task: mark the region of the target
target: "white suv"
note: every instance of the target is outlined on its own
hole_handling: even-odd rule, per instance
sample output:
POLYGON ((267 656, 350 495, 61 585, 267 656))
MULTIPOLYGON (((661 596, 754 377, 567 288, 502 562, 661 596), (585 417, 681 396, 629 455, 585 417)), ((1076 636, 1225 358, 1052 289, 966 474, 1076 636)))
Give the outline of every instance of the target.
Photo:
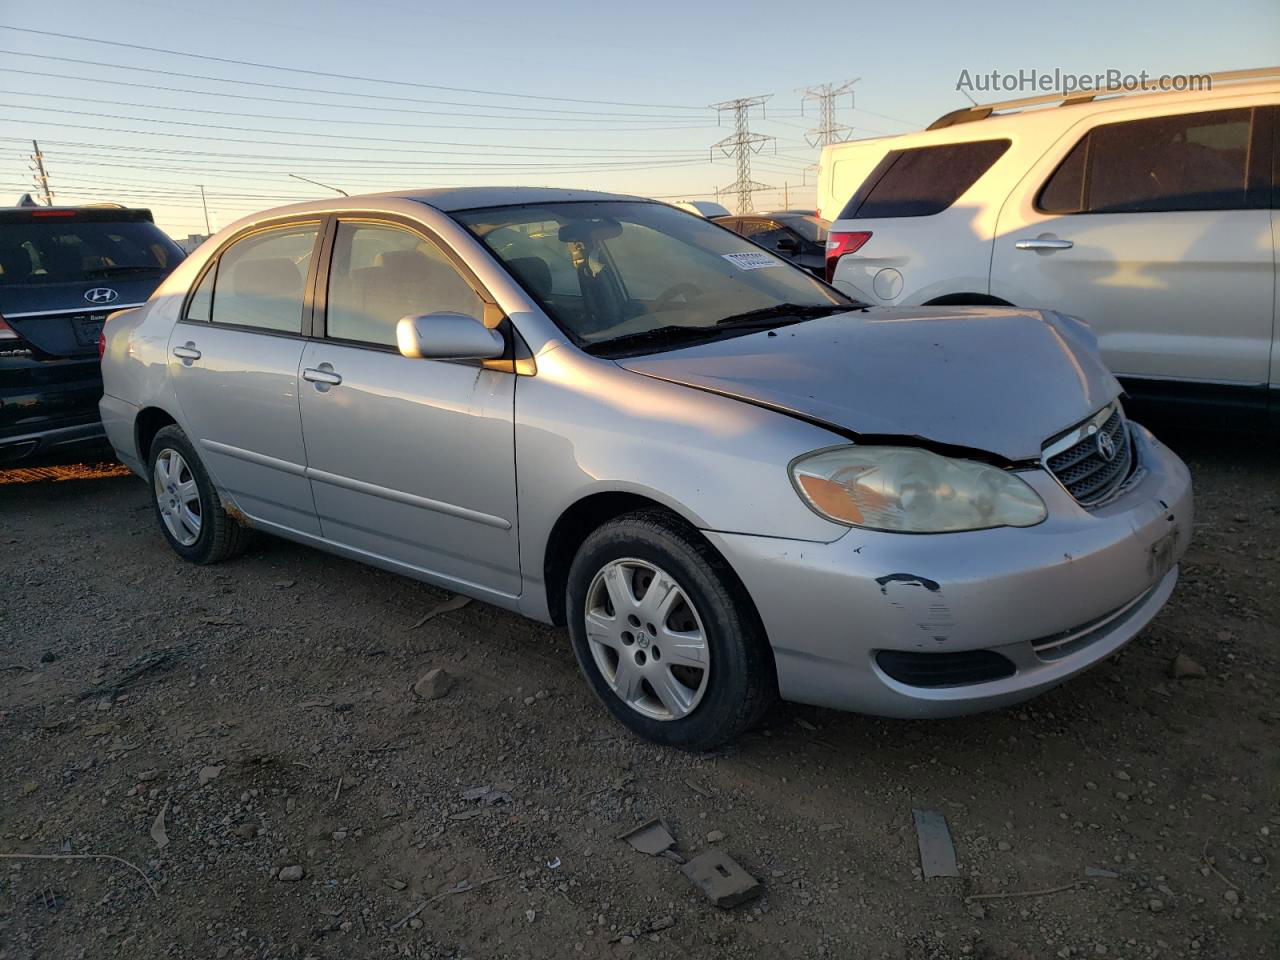
POLYGON ((829 146, 822 151, 819 186, 820 215, 831 220, 826 277, 844 292, 874 305, 1002 304, 1048 307, 1088 320, 1098 338, 1104 357, 1133 398, 1220 403, 1265 416, 1280 424, 1280 348, 1277 344, 1277 203, 1280 162, 1280 69, 1216 74, 1210 92, 1036 97, 955 111, 918 133, 829 146))

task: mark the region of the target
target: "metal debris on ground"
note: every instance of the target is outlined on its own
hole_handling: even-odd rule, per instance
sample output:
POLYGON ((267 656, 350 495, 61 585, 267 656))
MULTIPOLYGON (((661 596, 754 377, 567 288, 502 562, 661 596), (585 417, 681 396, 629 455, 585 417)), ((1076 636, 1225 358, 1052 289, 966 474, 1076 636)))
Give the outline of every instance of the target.
POLYGON ((170 843, 165 827, 165 818, 170 805, 167 799, 162 806, 152 825, 150 832, 151 837, 159 849, 163 850, 170 843))
POLYGON ((418 629, 434 618, 442 614, 460 609, 468 604, 471 598, 460 595, 453 595, 432 608, 409 628, 418 629))
POLYGON ((658 856, 667 853, 677 842, 661 818, 656 818, 620 835, 617 839, 624 840, 636 850, 651 856, 658 856))
POLYGON ((956 877, 960 875, 958 870, 953 842, 944 816, 936 811, 913 809, 912 813, 917 833, 920 858, 923 875, 926 879, 937 877, 956 877))
POLYGON ((761 884, 723 851, 712 849, 696 857, 680 868, 683 872, 717 907, 726 908, 738 905, 759 895, 761 891, 761 884))

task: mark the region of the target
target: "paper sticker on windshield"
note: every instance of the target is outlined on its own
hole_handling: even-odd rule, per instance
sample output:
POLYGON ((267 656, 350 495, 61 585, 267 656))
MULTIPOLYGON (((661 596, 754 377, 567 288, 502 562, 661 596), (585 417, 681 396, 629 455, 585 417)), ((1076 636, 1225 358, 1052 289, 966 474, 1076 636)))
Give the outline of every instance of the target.
POLYGON ((782 265, 781 261, 767 253, 761 252, 746 252, 721 255, 727 260, 741 270, 751 270, 782 265))

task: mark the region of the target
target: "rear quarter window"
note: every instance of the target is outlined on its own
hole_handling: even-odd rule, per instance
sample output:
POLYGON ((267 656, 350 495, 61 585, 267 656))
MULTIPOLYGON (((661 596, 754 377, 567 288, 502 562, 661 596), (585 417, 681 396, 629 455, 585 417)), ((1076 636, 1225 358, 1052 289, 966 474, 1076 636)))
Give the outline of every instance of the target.
POLYGON ((843 209, 839 219, 869 219, 932 216, 946 210, 983 176, 1009 148, 1011 141, 1006 139, 947 144, 891 151, 870 174, 843 209))

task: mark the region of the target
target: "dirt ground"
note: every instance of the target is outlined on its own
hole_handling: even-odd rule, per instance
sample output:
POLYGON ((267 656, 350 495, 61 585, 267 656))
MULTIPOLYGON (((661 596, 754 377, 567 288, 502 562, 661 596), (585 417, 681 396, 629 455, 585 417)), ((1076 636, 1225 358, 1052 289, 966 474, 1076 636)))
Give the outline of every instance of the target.
POLYGON ((0 958, 575 958, 992 958, 1113 957, 1272 958, 1280 956, 1280 451, 1267 438, 1170 436, 1197 479, 1197 536, 1171 604, 1120 656, 1026 706, 947 722, 897 722, 786 705, 735 746, 711 755, 692 755, 640 743, 612 722, 581 681, 565 635, 476 602, 422 621, 447 595, 412 581, 263 537, 243 559, 208 569, 183 564, 162 541, 143 482, 106 467, 0 474, 0 958), (725 911, 704 900, 671 860, 636 853, 616 836, 651 817, 664 817, 685 857, 718 846, 764 884, 757 900, 725 911), (946 815, 962 877, 922 880, 912 808, 946 815), (433 666, 457 677, 446 696, 424 701, 410 689, 433 666), (1170 663, 1181 653, 1202 665, 1208 676, 1174 679, 1170 663))

